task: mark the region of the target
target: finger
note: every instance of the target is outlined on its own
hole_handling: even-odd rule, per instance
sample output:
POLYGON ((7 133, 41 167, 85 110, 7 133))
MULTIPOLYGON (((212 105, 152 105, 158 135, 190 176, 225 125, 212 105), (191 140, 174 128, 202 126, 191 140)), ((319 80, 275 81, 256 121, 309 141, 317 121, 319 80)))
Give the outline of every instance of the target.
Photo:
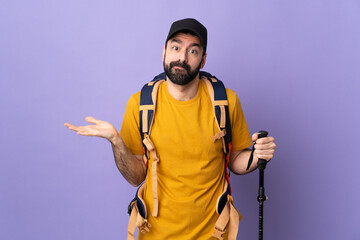
POLYGON ((89 125, 85 126, 81 126, 77 128, 77 131, 84 134, 85 136, 85 134, 91 136, 97 136, 99 135, 99 131, 97 127, 95 126, 97 125, 89 125))
POLYGON ((76 132, 80 135, 87 136, 97 136, 102 137, 99 133, 99 131, 93 128, 85 128, 83 129, 82 129, 76 132))
POLYGON ((89 116, 85 118, 86 121, 90 123, 97 124, 101 121, 99 120, 98 120, 90 116, 89 116))
POLYGON ((271 154, 257 154, 258 159, 265 159, 263 160, 270 161, 273 157, 273 155, 271 154))
POLYGON ((252 136, 252 141, 255 142, 258 138, 258 133, 254 133, 252 136))
POLYGON ((259 150, 274 149, 276 148, 276 144, 273 142, 269 142, 271 143, 261 144, 255 144, 254 148, 259 150))
POLYGON ((268 137, 266 137, 258 139, 256 141, 257 144, 265 144, 269 143, 274 142, 274 138, 270 136, 268 137))
POLYGON ((65 126, 69 129, 75 131, 76 131, 76 130, 78 127, 69 123, 65 123, 64 126, 65 126))
POLYGON ((81 132, 88 132, 92 130, 91 126, 93 126, 94 125, 88 125, 84 126, 80 126, 76 127, 76 131, 81 132))
POLYGON ((254 152, 258 155, 273 155, 275 151, 274 149, 268 149, 266 150, 255 150, 254 152))
POLYGON ((72 126, 75 126, 69 123, 64 123, 64 126, 68 127, 68 128, 72 126))
POLYGON ((77 133, 78 135, 87 136, 94 136, 96 135, 91 132, 87 131, 86 132, 82 131, 78 131, 77 133))
MULTIPOLYGON (((90 125, 88 126, 82 126, 77 128, 77 133, 81 135, 85 135, 89 136, 92 135, 96 135, 97 131, 90 127, 90 125)), ((92 124, 91 126, 93 126, 92 124)))
POLYGON ((78 133, 81 132, 88 133, 86 132, 91 133, 92 131, 92 130, 91 126, 92 126, 94 125, 81 126, 76 126, 69 124, 68 127, 71 130, 78 132, 78 133))

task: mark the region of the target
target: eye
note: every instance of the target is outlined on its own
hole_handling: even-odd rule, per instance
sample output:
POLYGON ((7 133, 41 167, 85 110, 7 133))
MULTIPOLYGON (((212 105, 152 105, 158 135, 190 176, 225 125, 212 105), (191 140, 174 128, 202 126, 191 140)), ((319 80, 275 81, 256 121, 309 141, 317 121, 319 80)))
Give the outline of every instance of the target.
POLYGON ((192 54, 197 54, 197 50, 193 49, 192 48, 189 52, 192 54))
POLYGON ((178 46, 173 46, 172 49, 176 51, 180 49, 179 48, 178 46))

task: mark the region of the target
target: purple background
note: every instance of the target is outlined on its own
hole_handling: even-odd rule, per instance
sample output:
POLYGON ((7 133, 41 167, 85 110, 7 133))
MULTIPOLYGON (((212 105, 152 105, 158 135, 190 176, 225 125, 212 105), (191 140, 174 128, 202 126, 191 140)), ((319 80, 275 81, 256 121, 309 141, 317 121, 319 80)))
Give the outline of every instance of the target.
MULTIPOLYGON (((360 164, 358 156, 359 143, 360 37, 360 3, 356 0, 335 0, 175 1, 140 1, 42 0, 0 0, 0 7, 0 202, 0 239, 50 239, 54 240, 75 239, 125 239, 128 219, 127 206, 136 190, 125 181, 115 166, 110 144, 106 140, 79 136, 63 127, 64 121, 79 125, 85 124, 84 118, 89 115, 113 123, 119 131, 127 99, 162 69, 161 53, 169 26, 175 20, 185 17, 196 17, 208 28, 209 36, 207 64, 204 69, 220 78, 239 95, 251 133, 265 128, 275 137, 278 147, 273 161, 266 169, 266 191, 269 199, 265 204, 265 239, 277 240, 282 239, 360 239, 359 216, 359 178, 357 174, 360 164)), ((240 239, 257 239, 258 204, 256 200, 258 184, 258 172, 246 176, 231 176, 236 206, 245 217, 240 226, 240 239)))

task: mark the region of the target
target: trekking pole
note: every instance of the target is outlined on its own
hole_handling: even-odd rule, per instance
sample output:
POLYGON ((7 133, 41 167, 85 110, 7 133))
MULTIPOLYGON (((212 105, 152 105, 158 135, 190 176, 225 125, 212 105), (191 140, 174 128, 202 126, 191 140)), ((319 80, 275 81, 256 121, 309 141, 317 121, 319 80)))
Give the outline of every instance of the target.
MULTIPOLYGON (((259 186, 258 195, 257 199, 259 203, 259 240, 262 240, 263 238, 263 203, 268 199, 266 195, 265 197, 264 178, 264 171, 266 167, 267 161, 264 159, 258 159, 258 163, 257 164, 259 171, 259 186)), ((267 137, 268 133, 269 132, 263 131, 259 131, 258 136, 259 139, 265 137, 267 137)))

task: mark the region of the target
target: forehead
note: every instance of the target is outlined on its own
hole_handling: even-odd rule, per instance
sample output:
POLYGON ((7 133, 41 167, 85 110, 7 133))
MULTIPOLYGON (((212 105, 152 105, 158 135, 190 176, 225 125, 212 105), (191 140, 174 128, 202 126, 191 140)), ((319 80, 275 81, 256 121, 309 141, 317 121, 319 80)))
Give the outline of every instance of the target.
POLYGON ((168 40, 168 43, 176 42, 192 44, 197 44, 202 45, 199 37, 190 33, 186 33, 180 32, 178 33, 177 33, 168 40))

